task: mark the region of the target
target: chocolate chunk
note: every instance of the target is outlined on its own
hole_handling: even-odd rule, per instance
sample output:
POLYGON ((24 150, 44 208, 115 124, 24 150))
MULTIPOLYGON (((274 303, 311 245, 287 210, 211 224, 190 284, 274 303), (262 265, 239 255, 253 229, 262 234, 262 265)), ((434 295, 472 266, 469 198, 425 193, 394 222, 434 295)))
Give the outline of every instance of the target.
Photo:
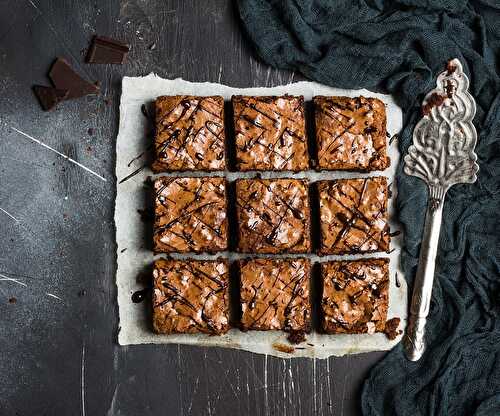
POLYGON ((124 64, 127 54, 130 50, 130 45, 120 42, 110 38, 99 36, 95 36, 93 39, 88 52, 86 60, 87 63, 108 64, 124 64))
POLYGON ((36 85, 33 86, 33 90, 39 101, 41 106, 44 111, 48 111, 52 109, 61 101, 67 98, 69 91, 66 89, 58 89, 56 88, 36 85))
POLYGON ((53 64, 49 73, 50 78, 57 89, 69 90, 69 93, 65 99, 69 99, 78 98, 87 95, 99 93, 99 87, 85 80, 73 70, 66 60, 62 58, 57 58, 53 64))
POLYGON ((400 319, 399 317, 395 317, 395 318, 390 319, 386 322, 384 332, 389 340, 393 340, 402 332, 397 330, 400 323, 400 319))

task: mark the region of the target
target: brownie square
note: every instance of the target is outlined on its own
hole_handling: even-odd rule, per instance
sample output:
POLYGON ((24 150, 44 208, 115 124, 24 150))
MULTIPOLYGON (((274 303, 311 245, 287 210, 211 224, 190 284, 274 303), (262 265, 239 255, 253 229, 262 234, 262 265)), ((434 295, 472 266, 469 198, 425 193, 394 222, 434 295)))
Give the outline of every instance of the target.
POLYGON ((321 307, 322 311, 322 328, 327 333, 371 333, 384 331, 387 317, 389 277, 389 259, 383 259, 370 259, 350 261, 336 261, 321 264, 321 272, 323 288, 321 307))
POLYGON ((226 182, 224 178, 214 177, 179 177, 175 178, 161 177, 154 182, 155 198, 155 216, 153 240, 155 252, 216 252, 226 250, 227 244, 226 187, 226 182))
POLYGON ((222 97, 217 96, 199 97, 187 96, 166 96, 158 97, 155 102, 156 112, 156 129, 154 146, 155 156, 152 168, 155 172, 196 170, 211 171, 225 170, 225 141, 223 115, 224 111, 224 101, 222 97))
POLYGON ((234 114, 237 166, 238 170, 245 171, 251 170, 296 171, 308 169, 309 161, 305 131, 304 100, 303 96, 285 96, 250 97, 240 96, 233 96, 232 101, 234 114))
POLYGON ((318 156, 318 168, 328 170, 345 170, 364 171, 385 170, 390 164, 390 160, 387 154, 386 120, 385 104, 380 99, 360 97, 353 98, 345 97, 330 97, 318 96, 314 98, 316 139, 318 156))
POLYGON ((311 327, 311 310, 309 298, 310 274, 310 260, 302 258, 294 259, 247 259, 239 261, 240 277, 240 297, 242 312, 241 324, 243 330, 284 330, 290 332, 309 332, 311 327))
POLYGON ((388 251, 390 240, 387 212, 387 204, 388 192, 387 179, 383 177, 374 177, 372 178, 350 179, 342 179, 330 181, 321 181, 317 183, 320 209, 320 254, 350 254, 364 252, 388 251))
POLYGON ((308 189, 308 184, 306 180, 292 179, 237 179, 236 184, 236 202, 239 237, 238 247, 240 252, 261 253, 305 253, 310 251, 310 219, 308 189))
POLYGON ((186 260, 161 259, 154 262, 153 279, 153 326, 156 333, 198 333, 221 334, 227 332, 229 325, 229 280, 228 265, 226 260, 203 261, 190 259, 186 260))

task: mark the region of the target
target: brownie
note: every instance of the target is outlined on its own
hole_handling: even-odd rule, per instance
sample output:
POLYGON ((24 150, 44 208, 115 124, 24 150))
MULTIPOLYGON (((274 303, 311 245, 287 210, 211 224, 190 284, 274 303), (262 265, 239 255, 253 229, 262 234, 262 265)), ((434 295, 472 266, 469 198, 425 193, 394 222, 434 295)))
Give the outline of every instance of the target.
POLYGON ((342 179, 330 181, 321 181, 317 183, 320 209, 320 254, 350 254, 362 252, 388 251, 390 240, 387 209, 388 187, 386 177, 374 177, 372 178, 350 179, 342 179))
POLYGON ((305 131, 304 100, 303 96, 284 96, 247 97, 243 96, 233 96, 232 100, 234 115, 237 167, 241 171, 255 170, 298 171, 308 169, 309 161, 305 131))
POLYGON ((228 265, 226 260, 192 260, 161 259, 154 262, 153 279, 153 326, 156 333, 198 333, 221 334, 226 332, 229 328, 229 280, 228 265))
POLYGON ((310 251, 310 219, 308 189, 308 184, 306 180, 292 179, 237 179, 236 184, 236 203, 238 223, 238 247, 240 252, 257 253, 306 253, 310 251))
POLYGON ((365 259, 352 261, 336 261, 321 264, 321 273, 323 288, 321 305, 322 315, 322 329, 327 333, 371 333, 384 331, 387 317, 388 301, 389 273, 389 259, 365 259))
POLYGON ((311 265, 309 260, 304 258, 288 259, 247 259, 239 261, 240 277, 240 297, 242 312, 241 325, 243 330, 283 330, 291 332, 309 332, 311 327, 311 308, 309 298, 310 274, 311 265))
POLYGON ((154 182, 155 196, 155 216, 153 238, 155 252, 215 252, 227 250, 227 242, 226 189, 226 182, 224 178, 216 177, 160 177, 154 182))
POLYGON ((166 96, 158 97, 155 102, 156 112, 156 129, 154 146, 155 157, 152 167, 154 172, 197 170, 216 171, 225 169, 225 141, 223 115, 224 111, 224 101, 222 97, 217 96, 199 97, 187 96, 166 96))
POLYGON ((385 105, 380 99, 360 97, 353 98, 345 97, 332 97, 316 96, 314 100, 318 169, 333 170, 373 171, 386 169, 390 164, 390 160, 387 154, 386 120, 385 105))

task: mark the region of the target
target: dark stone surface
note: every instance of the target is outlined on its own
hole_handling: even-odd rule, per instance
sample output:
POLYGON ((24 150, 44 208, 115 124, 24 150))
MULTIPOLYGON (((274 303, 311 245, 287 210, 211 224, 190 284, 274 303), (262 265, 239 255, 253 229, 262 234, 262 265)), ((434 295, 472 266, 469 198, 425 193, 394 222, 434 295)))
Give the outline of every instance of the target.
POLYGON ((0 415, 202 415, 312 415, 359 415, 359 389, 367 371, 383 354, 376 353, 325 360, 294 359, 284 360, 239 351, 178 346, 149 346, 119 347, 116 342, 117 322, 113 212, 115 191, 114 161, 121 76, 155 72, 164 77, 180 77, 194 81, 216 81, 235 86, 273 86, 299 79, 296 74, 271 69, 256 61, 239 30, 231 0, 209 1, 132 1, 66 2, 58 0, 5 0, 0 3, 0 207, 15 218, 0 210, 0 279, 11 278, 23 283, 0 280, 0 415), (102 95, 61 103, 53 112, 42 112, 30 86, 34 84, 48 85, 46 75, 56 56, 64 56, 83 77, 101 84, 102 95), (133 47, 124 66, 85 65, 85 50, 94 33, 128 41, 133 47), (13 126, 64 152, 108 179, 105 183, 12 130, 13 126))

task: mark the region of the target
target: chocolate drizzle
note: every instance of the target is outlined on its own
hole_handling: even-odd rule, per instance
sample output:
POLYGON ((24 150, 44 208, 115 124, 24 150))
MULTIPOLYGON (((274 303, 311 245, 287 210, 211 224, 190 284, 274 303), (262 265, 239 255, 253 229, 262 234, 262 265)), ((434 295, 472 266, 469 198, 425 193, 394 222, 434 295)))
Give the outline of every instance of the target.
POLYGON ((132 302, 135 303, 139 303, 143 302, 146 298, 147 295, 151 292, 151 288, 147 288, 140 290, 133 293, 131 297, 132 302))

